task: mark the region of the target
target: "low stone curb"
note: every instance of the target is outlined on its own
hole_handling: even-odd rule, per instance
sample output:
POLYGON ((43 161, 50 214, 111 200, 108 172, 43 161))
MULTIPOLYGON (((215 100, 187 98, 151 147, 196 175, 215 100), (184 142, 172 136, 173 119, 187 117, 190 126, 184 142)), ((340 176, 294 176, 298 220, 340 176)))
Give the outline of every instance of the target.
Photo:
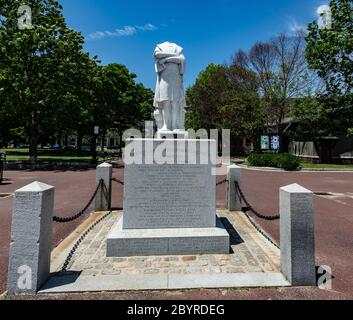
POLYGON ((300 171, 305 172, 326 172, 333 173, 342 172, 353 173, 353 170, 351 169, 336 169, 320 168, 313 168, 309 169, 303 169, 300 171))
POLYGON ((282 172, 298 172, 302 171, 301 169, 293 170, 287 170, 278 168, 266 167, 253 167, 242 164, 239 164, 240 167, 244 169, 256 171, 265 171, 282 172))
POLYGON ((266 167, 252 167, 245 165, 239 164, 240 167, 247 170, 260 171, 279 172, 284 172, 288 173, 293 172, 316 172, 335 173, 342 173, 340 172, 347 173, 353 173, 353 169, 338 169, 318 168, 309 168, 293 170, 288 170, 276 168, 266 167))
POLYGON ((38 171, 57 170, 62 169, 68 169, 72 168, 77 169, 95 169, 97 165, 93 165, 88 163, 64 163, 59 162, 55 163, 46 163, 34 165, 25 163, 7 163, 5 166, 5 170, 8 171, 31 170, 36 171, 38 171))
MULTIPOLYGON (((8 162, 5 166, 4 171, 19 171, 23 170, 40 171, 64 170, 85 170, 96 169, 97 164, 84 163, 78 162, 63 162, 43 163, 35 165, 24 163, 14 163, 8 162)), ((114 168, 122 168, 123 164, 117 161, 108 162, 112 164, 114 168)), ((104 161, 98 162, 103 163, 104 161)))
POLYGON ((148 275, 136 275, 133 279, 125 276, 81 276, 77 274, 72 274, 52 277, 47 283, 39 292, 39 294, 54 293, 96 292, 147 290, 170 290, 201 289, 205 288, 212 289, 247 288, 270 287, 289 287, 290 284, 281 273, 255 273, 233 274, 190 274, 186 275, 174 274, 148 275))

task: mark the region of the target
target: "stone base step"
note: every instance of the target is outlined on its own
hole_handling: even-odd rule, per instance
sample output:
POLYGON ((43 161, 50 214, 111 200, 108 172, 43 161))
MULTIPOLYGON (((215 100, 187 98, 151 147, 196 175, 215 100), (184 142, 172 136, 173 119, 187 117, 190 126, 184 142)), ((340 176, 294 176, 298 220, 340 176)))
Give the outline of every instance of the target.
POLYGON ((113 228, 107 238, 107 257, 120 257, 143 256, 172 255, 218 254, 230 254, 230 239, 229 235, 221 221, 217 218, 217 227, 213 228, 195 228, 163 229, 123 229, 123 218, 121 218, 113 228))

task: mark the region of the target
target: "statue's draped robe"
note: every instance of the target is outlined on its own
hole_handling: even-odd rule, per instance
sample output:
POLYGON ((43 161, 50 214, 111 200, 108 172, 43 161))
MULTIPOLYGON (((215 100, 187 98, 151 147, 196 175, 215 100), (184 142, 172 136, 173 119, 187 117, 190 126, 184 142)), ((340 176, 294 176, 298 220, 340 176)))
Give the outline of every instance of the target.
POLYGON ((185 69, 185 60, 183 54, 183 48, 182 48, 175 44, 166 42, 157 46, 155 50, 154 56, 156 60, 156 64, 157 80, 154 103, 155 107, 160 109, 163 108, 163 103, 166 101, 175 102, 179 103, 181 108, 185 108, 185 96, 183 88, 183 76, 185 69), (160 64, 158 58, 157 60, 155 55, 159 52, 174 54, 182 58, 180 64, 170 63, 160 64))

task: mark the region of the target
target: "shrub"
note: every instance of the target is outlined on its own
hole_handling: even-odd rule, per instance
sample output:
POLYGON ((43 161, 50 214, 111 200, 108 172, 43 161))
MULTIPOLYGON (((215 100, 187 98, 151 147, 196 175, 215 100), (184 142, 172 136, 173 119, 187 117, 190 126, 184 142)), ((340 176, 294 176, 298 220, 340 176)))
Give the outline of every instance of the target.
POLYGON ((282 153, 278 154, 274 153, 266 153, 262 154, 254 153, 248 157, 247 162, 250 166, 264 167, 268 167, 279 168, 287 170, 294 170, 300 168, 300 159, 296 156, 286 153, 282 153))

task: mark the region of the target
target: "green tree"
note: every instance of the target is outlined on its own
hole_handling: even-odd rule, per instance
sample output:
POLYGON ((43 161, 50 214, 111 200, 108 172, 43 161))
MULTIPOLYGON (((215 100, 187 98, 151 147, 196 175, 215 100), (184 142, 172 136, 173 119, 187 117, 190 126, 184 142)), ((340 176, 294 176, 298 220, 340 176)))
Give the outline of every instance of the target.
POLYGON ((225 128, 230 129, 233 137, 246 137, 252 140, 256 144, 257 138, 264 124, 264 114, 258 91, 258 80, 255 73, 239 65, 234 65, 224 66, 211 64, 200 74, 194 85, 187 90, 187 103, 188 107, 187 120, 187 127, 197 129, 221 129, 225 128))
MULTIPOLYGON (((142 84, 136 84, 135 80, 136 75, 130 72, 126 66, 118 64, 112 64, 105 66, 97 66, 95 70, 96 76, 93 81, 92 96, 92 102, 90 106, 91 122, 91 126, 99 125, 103 142, 107 132, 109 129, 116 129, 121 137, 123 131, 133 127, 142 128, 144 120, 150 120, 153 108, 153 93, 150 89, 146 89, 142 84)), ((92 136, 92 150, 95 148, 94 143, 95 136, 92 136)), ((104 145, 102 141, 102 149, 104 149, 104 145)))
POLYGON ((200 73, 194 85, 186 90, 186 94, 188 110, 187 109, 186 124, 187 128, 198 129, 202 128, 207 130, 221 128, 222 122, 221 108, 223 101, 223 97, 225 93, 227 85, 226 69, 223 65, 209 64, 205 70, 200 73))
POLYGON ((51 0, 1 0, 0 5, 1 22, 0 27, 0 67, 2 71, 0 81, 0 91, 5 91, 7 96, 4 103, 7 108, 21 123, 30 139, 30 159, 33 164, 37 161, 37 147, 40 135, 46 135, 46 131, 55 114, 58 115, 58 107, 63 105, 70 106, 73 111, 77 101, 76 91, 78 83, 84 85, 82 74, 82 65, 88 62, 82 50, 83 36, 79 33, 67 27, 62 12, 62 7, 57 1, 51 0), (22 5, 29 5, 32 11, 32 27, 23 29, 18 26, 18 8, 22 5))
POLYGON ((297 31, 295 35, 290 35, 282 33, 268 41, 264 42, 258 42, 252 46, 248 54, 241 50, 236 53, 233 58, 233 64, 237 65, 252 71, 256 74, 258 81, 262 104, 267 111, 268 122, 275 126, 278 133, 281 133, 283 129, 283 122, 290 112, 293 106, 293 100, 305 96, 308 86, 315 91, 319 88, 319 82, 315 73, 309 70, 305 56, 305 43, 303 31, 297 31))
POLYGON ((232 134, 237 137, 245 137, 251 140, 254 144, 256 149, 259 136, 263 130, 266 119, 266 114, 260 99, 258 78, 254 72, 239 65, 229 65, 226 70, 228 84, 226 93, 224 95, 223 105, 221 109, 222 121, 223 119, 222 127, 231 129, 232 134))
POLYGON ((292 110, 291 115, 296 122, 296 127, 290 129, 290 136, 295 140, 312 140, 318 137, 328 135, 330 131, 329 115, 323 103, 316 97, 312 97, 308 96, 294 102, 294 105, 292 110))
POLYGON ((306 52, 306 56, 310 67, 318 72, 318 74, 324 81, 326 85, 326 91, 323 96, 327 116, 330 120, 334 119, 334 122, 326 121, 335 125, 329 127, 331 132, 337 131, 349 133, 352 126, 351 120, 353 117, 353 0, 330 0, 331 19, 325 25, 320 25, 315 21, 309 24, 306 39, 307 43, 306 52))

